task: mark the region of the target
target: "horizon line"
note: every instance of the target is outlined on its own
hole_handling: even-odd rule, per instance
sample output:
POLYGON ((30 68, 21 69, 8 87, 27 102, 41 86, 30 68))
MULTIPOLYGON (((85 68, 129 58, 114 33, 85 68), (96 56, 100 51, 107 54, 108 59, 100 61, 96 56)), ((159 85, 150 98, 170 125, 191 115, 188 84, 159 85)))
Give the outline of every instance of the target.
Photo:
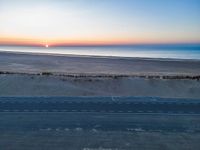
POLYGON ((96 47, 111 46, 146 46, 144 45, 149 46, 147 45, 151 46, 156 45, 154 46, 159 45, 157 46, 162 45, 175 45, 173 46, 178 45, 200 45, 200 42, 168 42, 170 43, 166 42, 167 43, 162 42, 164 43, 121 43, 115 44, 117 43, 112 44, 114 43, 104 44, 82 44, 84 43, 80 44, 26 44, 14 43, 8 44, 0 43, 0 46, 11 46, 28 47, 45 47, 47 45, 50 47, 94 47, 98 46, 96 47))

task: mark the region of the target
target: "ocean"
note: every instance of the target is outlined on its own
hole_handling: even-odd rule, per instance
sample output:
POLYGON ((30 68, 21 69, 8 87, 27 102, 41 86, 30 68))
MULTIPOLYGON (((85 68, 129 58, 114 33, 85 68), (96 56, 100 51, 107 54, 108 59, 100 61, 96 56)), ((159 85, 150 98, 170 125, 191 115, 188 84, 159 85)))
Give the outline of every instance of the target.
POLYGON ((47 49, 44 45, 44 47, 39 47, 17 46, 0 46, 0 51, 15 52, 20 52, 41 53, 60 54, 79 55, 100 56, 110 56, 125 57, 129 57, 150 58, 158 58, 179 59, 195 59, 200 60, 200 44, 176 44, 168 45, 170 44, 166 45, 137 45, 115 46, 73 46, 67 47, 63 46, 57 47, 53 47, 49 46, 47 49))

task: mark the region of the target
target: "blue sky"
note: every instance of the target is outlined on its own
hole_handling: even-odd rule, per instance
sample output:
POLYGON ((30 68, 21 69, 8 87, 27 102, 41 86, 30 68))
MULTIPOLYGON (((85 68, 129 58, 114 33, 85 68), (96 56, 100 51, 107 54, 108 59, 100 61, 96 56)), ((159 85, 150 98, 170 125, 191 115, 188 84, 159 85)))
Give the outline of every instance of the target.
POLYGON ((7 42, 26 42, 44 43, 44 42, 52 44, 59 43, 105 43, 181 43, 200 42, 200 0, 0 0, 0 43, 7 42))

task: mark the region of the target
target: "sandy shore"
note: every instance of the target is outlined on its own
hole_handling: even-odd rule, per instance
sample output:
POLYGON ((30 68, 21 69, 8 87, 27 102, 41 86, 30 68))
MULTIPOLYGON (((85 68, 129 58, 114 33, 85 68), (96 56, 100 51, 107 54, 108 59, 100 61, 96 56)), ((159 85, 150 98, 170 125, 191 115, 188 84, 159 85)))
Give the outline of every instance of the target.
POLYGON ((62 74, 91 74, 95 75, 104 74, 127 75, 192 75, 192 76, 196 75, 200 75, 200 61, 194 60, 180 60, 158 59, 136 58, 130 58, 108 57, 102 57, 80 56, 57 56, 47 55, 31 54, 27 54, 0 52, 0 71, 7 72, 33 73, 37 73, 48 72, 62 74))
POLYGON ((150 96, 176 98, 200 98, 200 61, 192 60, 178 60, 156 59, 130 58, 105 57, 61 56, 56 56, 32 54, 21 54, 0 52, 0 96, 150 96))

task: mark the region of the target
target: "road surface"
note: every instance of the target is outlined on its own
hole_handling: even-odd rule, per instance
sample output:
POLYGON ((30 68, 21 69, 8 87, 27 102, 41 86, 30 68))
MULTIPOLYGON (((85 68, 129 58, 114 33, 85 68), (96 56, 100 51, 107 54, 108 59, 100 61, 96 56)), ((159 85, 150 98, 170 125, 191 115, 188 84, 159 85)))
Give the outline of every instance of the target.
POLYGON ((143 97, 145 98, 139 97, 0 97, 0 112, 80 112, 84 112, 91 113, 89 112, 102 113, 150 113, 154 114, 158 113, 177 114, 200 114, 200 100, 195 99, 175 99, 157 98, 143 97))

